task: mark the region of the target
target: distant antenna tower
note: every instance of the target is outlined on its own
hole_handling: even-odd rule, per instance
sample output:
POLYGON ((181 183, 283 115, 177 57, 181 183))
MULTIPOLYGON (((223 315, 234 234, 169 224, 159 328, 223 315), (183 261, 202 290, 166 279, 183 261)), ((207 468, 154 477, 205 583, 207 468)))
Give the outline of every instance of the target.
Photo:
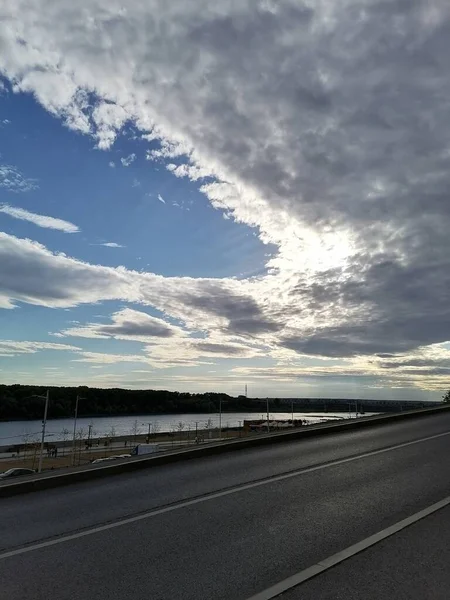
POLYGON ((247 384, 245 384, 245 397, 247 397, 248 387, 247 389, 247 384))

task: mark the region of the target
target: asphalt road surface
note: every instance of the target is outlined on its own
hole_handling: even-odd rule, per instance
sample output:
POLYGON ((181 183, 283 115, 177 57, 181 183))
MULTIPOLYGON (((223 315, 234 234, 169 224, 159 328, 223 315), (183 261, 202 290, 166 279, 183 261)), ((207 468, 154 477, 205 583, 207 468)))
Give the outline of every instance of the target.
MULTIPOLYGON (((450 496, 450 412, 403 422, 179 463, 47 491, 0 499, 0 600, 88 599, 103 600, 244 600, 450 496)), ((443 509, 282 595, 283 600, 323 598, 374 599, 387 598, 448 599, 450 586, 449 561, 450 508, 443 509), (420 584, 412 585, 412 573, 420 584)))
POLYGON ((445 508, 384 541, 286 593, 281 596, 281 600, 376 600, 385 599, 406 600, 417 598, 421 600, 446 600, 450 598, 449 576, 450 554, 450 508, 445 508))

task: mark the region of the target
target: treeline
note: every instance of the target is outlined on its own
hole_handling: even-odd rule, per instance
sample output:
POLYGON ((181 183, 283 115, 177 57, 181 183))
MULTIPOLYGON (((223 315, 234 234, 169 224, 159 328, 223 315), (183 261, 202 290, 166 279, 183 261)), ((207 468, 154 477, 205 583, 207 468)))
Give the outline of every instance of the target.
MULTIPOLYGON (((0 385, 0 420, 14 420, 41 419, 43 414, 44 400, 35 396, 44 396, 48 388, 50 397, 48 418, 60 418, 73 416, 77 396, 80 397, 78 412, 79 416, 188 413, 218 413, 220 401, 222 401, 222 411, 264 411, 265 400, 248 399, 244 396, 233 397, 226 394, 214 393, 195 394, 160 390, 101 389, 85 387, 50 387, 19 385, 0 385)), ((281 405, 281 400, 271 400, 272 407, 281 405)))

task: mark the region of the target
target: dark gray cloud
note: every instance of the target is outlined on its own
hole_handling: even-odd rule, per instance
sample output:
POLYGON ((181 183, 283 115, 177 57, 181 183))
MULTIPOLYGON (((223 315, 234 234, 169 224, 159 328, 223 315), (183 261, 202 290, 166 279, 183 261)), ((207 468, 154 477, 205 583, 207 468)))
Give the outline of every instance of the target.
POLYGON ((53 254, 40 244, 26 240, 22 240, 0 232, 0 297, 7 306, 14 300, 56 307, 63 307, 115 298, 131 299, 137 297, 131 280, 124 271, 88 264, 71 259, 61 254, 53 254))
POLYGON ((233 334, 244 334, 255 335, 263 333, 274 332, 278 331, 282 326, 264 315, 262 309, 252 297, 243 293, 240 295, 234 294, 229 290, 222 286, 212 284, 211 286, 204 286, 199 296, 191 297, 186 296, 185 301, 187 304, 211 314, 228 319, 227 332, 233 334))
POLYGON ((114 336, 141 337, 159 337, 163 338, 172 337, 174 334, 174 330, 162 322, 134 322, 130 320, 124 320, 118 325, 110 325, 98 326, 96 329, 99 334, 114 336))
POLYGON ((417 256, 416 263, 410 263, 382 255, 371 263, 359 259, 344 269, 337 269, 323 273, 312 282, 300 281, 291 290, 291 302, 286 314, 295 315, 297 309, 295 300, 299 297, 299 305, 306 305, 308 312, 316 315, 317 327, 284 337, 280 342, 282 346, 302 353, 335 357, 361 354, 368 355, 375 354, 382 358, 413 350, 418 347, 450 341, 450 269, 442 269, 446 257, 430 257, 428 252, 425 256, 417 256))
POLYGON ((84 326, 78 326, 62 331, 63 335, 70 336, 98 338, 102 338, 107 337, 137 341, 147 342, 149 338, 172 338, 173 336, 181 334, 181 330, 159 318, 151 316, 144 312, 135 310, 129 308, 125 308, 111 315, 112 324, 102 324, 90 323, 84 326))
POLYGON ((438 368, 438 369, 449 370, 450 368, 450 359, 446 359, 442 358, 441 359, 421 358, 409 358, 404 360, 400 359, 396 361, 385 361, 378 363, 378 367, 385 369, 398 369, 405 370, 405 367, 417 367, 422 368, 427 367, 431 369, 438 368))
POLYGON ((237 356, 244 355, 248 352, 247 348, 225 343, 223 344, 217 343, 203 342, 195 344, 195 348, 200 352, 213 353, 224 355, 237 356))

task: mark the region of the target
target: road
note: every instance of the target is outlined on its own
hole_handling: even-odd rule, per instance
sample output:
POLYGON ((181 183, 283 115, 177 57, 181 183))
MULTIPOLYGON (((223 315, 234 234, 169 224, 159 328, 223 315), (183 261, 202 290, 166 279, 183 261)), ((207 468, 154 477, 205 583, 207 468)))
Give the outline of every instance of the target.
MULTIPOLYGON (((62 488, 0 500, 0 600, 82 599, 111 600, 247 600, 266 589, 450 496, 450 412, 413 420, 189 461, 62 488)), ((310 598, 448 598, 449 574, 449 506, 295 588, 285 592, 281 598, 291 600, 310 598), (422 585, 411 585, 412 573, 421 579, 422 585), (431 571, 426 571, 419 561, 427 560, 431 571), (423 593, 427 581, 428 596, 423 593), (410 594, 403 591, 408 583, 410 594)))

